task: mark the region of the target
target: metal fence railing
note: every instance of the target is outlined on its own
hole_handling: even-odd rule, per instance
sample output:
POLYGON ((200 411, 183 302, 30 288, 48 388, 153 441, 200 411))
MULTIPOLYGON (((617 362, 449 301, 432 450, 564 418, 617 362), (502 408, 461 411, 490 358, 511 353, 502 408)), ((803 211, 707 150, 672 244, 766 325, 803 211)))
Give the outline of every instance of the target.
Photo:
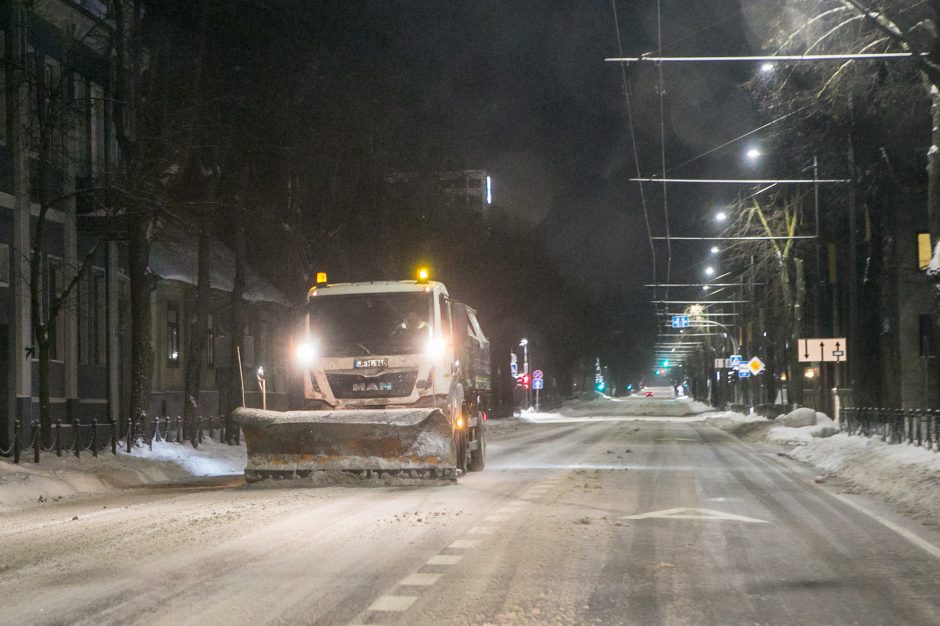
POLYGON ((938 440, 938 424, 940 424, 940 410, 924 409, 898 409, 867 407, 847 407, 841 410, 840 428, 848 434, 870 437, 878 437, 883 441, 893 444, 904 443, 928 448, 934 451, 940 451, 940 440, 938 440))
MULTIPOLYGON (((131 454, 135 447, 147 446, 151 451, 155 442, 188 443, 196 447, 207 439, 218 441, 228 441, 225 417, 200 417, 190 420, 180 417, 158 417, 147 420, 145 424, 140 423, 133 425, 130 436, 126 436, 121 440, 118 425, 112 421, 83 423, 79 422, 63 423, 60 419, 52 424, 50 433, 46 437, 38 420, 31 421, 26 429, 20 419, 15 421, 13 438, 9 447, 5 449, 0 448, 0 457, 12 458, 17 464, 25 457, 32 457, 33 463, 39 463, 43 453, 53 453, 60 458, 65 453, 80 457, 83 452, 90 452, 94 458, 101 452, 109 452, 115 456, 119 446, 131 454)), ((237 442, 240 438, 240 432, 234 432, 233 439, 237 442)))

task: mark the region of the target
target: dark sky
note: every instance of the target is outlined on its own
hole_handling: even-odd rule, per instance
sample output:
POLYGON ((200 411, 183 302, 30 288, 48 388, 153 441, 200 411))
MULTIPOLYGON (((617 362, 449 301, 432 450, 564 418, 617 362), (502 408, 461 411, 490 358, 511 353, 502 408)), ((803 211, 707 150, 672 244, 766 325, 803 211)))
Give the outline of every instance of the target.
MULTIPOLYGON (((439 143, 440 161, 455 168, 484 168, 493 173, 497 203, 537 225, 573 285, 583 288, 602 307, 611 329, 645 333, 648 343, 653 310, 642 284, 652 280, 651 254, 637 186, 626 181, 635 171, 618 66, 603 59, 618 54, 615 23, 609 0, 486 0, 467 2, 430 2, 413 0, 382 6, 373 25, 402 80, 407 82, 419 112, 415 132, 439 143)), ((681 167, 674 167, 760 124, 756 110, 742 85, 754 75, 754 66, 700 65, 670 65, 665 68, 665 141, 667 170, 686 177, 749 174, 741 158, 742 143, 681 167)), ((663 0, 663 52, 674 55, 729 54, 753 52, 739 3, 732 0, 663 0)), ((630 71, 641 170, 645 176, 660 172, 660 123, 656 68, 648 64, 630 71)), ((669 187, 670 226, 673 234, 702 232, 715 205, 733 199, 734 190, 697 187, 669 187)), ((635 55, 656 50, 656 0, 617 1, 625 55, 635 55)), ((695 279, 705 257, 704 246, 674 245, 673 280, 695 279)), ((647 202, 654 233, 664 235, 665 223, 661 190, 647 187, 647 202)), ((665 246, 659 246, 660 280, 665 280, 665 246)))

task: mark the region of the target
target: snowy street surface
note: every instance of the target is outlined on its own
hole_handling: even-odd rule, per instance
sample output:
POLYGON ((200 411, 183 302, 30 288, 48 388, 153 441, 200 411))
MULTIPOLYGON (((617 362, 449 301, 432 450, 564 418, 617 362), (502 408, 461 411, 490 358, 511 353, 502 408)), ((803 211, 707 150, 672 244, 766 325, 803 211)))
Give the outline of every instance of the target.
POLYGON ((733 624, 935 624, 940 622, 940 532, 831 480, 814 483, 815 469, 779 454, 780 444, 740 440, 717 426, 739 418, 702 415, 705 408, 665 396, 651 400, 603 400, 569 404, 557 413, 527 413, 520 419, 492 421, 488 437, 488 468, 451 486, 401 487, 248 488, 238 476, 212 476, 185 481, 74 495, 27 506, 0 508, 0 623, 7 624, 733 624))

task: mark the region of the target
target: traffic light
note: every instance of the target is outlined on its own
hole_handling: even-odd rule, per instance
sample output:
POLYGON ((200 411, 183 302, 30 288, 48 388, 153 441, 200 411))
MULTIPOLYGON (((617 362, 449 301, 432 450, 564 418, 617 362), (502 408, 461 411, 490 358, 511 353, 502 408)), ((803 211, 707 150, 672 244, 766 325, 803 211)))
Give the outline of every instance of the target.
POLYGON ((602 392, 605 390, 606 386, 605 382, 602 381, 595 383, 595 387, 598 392, 602 392))
POLYGON ((661 363, 662 368, 668 368, 670 364, 669 365, 669 361, 664 359, 661 363))

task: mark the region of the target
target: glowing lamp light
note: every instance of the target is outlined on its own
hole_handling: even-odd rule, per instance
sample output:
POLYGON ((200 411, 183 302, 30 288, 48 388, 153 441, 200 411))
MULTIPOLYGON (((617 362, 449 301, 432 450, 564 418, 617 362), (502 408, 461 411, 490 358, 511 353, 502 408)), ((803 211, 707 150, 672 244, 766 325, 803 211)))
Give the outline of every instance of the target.
POLYGON ((728 214, 727 213, 723 211, 719 211, 715 216, 715 220, 719 222, 723 222, 724 221, 728 218, 728 214))
POLYGON ((418 269, 417 276, 419 282, 425 282, 429 280, 430 273, 428 267, 422 267, 418 269))
POLYGON ((312 342, 307 341, 298 345, 296 349, 296 355, 298 364, 303 367, 308 367, 313 364, 316 357, 316 348, 312 342))
POLYGON ((707 266, 704 271, 706 275, 711 276, 715 274, 715 268, 711 266, 707 266))
POLYGON ((328 280, 326 272, 317 272, 315 282, 317 285, 321 285, 326 284, 328 280))
POLYGON ((808 379, 812 379, 815 378, 816 373, 814 369, 812 368, 807 368, 804 372, 804 377, 808 379))
POLYGON ((456 421, 456 427, 459 429, 463 429, 465 424, 463 416, 459 416, 456 421))
POLYGON ((713 254, 717 254, 720 252, 720 248, 717 246, 712 246, 710 249, 710 253, 713 254))
POLYGON ((431 357, 435 358, 443 355, 446 347, 446 341, 441 337, 430 337, 426 349, 426 354, 431 357))
POLYGON ((751 148, 747 150, 746 155, 748 159, 754 160, 760 157, 762 154, 759 149, 755 148, 751 148))
POLYGON ((775 68, 774 64, 771 62, 764 62, 760 67, 760 71, 763 73, 768 73, 772 72, 775 68))

